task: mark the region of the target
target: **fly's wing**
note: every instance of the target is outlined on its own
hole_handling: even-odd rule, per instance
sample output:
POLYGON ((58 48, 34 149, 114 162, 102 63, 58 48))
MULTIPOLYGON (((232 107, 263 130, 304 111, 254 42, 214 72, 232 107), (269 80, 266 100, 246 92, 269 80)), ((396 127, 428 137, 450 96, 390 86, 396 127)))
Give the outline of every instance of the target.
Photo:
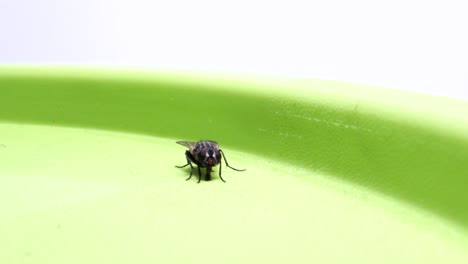
POLYGON ((195 147, 197 143, 198 142, 184 141, 178 141, 175 143, 182 145, 186 147, 190 150, 193 150, 195 147))

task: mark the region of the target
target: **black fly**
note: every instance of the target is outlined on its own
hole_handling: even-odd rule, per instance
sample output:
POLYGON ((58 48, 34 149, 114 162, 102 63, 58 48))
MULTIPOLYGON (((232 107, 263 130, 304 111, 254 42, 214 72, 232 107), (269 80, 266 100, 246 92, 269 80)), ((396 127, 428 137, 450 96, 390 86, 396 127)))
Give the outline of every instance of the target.
POLYGON ((183 168, 189 165, 191 166, 190 176, 185 180, 189 180, 192 176, 194 168, 192 162, 196 164, 198 168, 198 173, 199 175, 198 184, 201 180, 201 168, 206 168, 205 180, 209 181, 211 178, 212 167, 213 167, 219 164, 219 176, 222 181, 225 182, 221 175, 221 157, 223 157, 227 167, 237 171, 245 171, 245 169, 238 169, 234 168, 229 165, 223 152, 219 147, 218 143, 214 141, 204 140, 199 142, 181 141, 175 142, 186 147, 189 149, 185 153, 187 164, 180 166, 175 166, 179 168, 183 168))

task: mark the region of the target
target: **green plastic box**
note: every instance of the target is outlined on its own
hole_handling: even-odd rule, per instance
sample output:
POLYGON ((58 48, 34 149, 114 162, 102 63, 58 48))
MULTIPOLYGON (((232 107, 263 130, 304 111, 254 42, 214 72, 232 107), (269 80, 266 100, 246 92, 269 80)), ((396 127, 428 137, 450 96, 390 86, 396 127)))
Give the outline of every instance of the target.
POLYGON ((459 100, 342 82, 311 79, 195 72, 145 71, 40 67, 2 66, 0 72, 0 263, 309 263, 468 263, 468 102, 459 100), (211 181, 197 182, 197 173, 187 182, 190 168, 179 169, 174 166, 186 164, 183 147, 174 143, 178 140, 196 141, 201 139, 217 140, 225 153, 230 165, 247 170, 239 172, 222 167, 225 184, 219 179, 216 168, 211 181))

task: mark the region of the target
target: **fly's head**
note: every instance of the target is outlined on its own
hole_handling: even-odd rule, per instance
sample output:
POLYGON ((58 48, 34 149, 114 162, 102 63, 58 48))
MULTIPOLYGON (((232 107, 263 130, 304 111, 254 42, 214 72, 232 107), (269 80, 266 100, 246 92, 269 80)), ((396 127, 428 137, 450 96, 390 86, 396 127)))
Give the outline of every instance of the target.
POLYGON ((220 163, 221 159, 221 154, 219 150, 220 149, 212 148, 203 148, 200 152, 199 156, 198 157, 199 162, 201 163, 203 167, 211 167, 215 166, 220 163))
POLYGON ((194 148, 192 153, 194 157, 195 157, 197 161, 199 166, 204 167, 211 167, 215 166, 220 163, 221 159, 221 153, 220 151, 217 143, 213 141, 199 141, 194 148))

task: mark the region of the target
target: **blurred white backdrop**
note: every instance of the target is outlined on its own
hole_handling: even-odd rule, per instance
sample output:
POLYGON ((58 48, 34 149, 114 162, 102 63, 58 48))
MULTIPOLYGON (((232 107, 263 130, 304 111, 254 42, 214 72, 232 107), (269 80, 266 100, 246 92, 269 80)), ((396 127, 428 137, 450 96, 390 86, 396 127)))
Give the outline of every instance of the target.
POLYGON ((468 1, 443 0, 425 1, 414 0, 372 1, 368 0, 288 1, 241 0, 231 1, 200 0, 196 1, 180 0, 168 1, 126 0, 0 0, 0 63, 52 63, 120 65, 201 69, 313 77, 348 81, 468 99, 468 1))

